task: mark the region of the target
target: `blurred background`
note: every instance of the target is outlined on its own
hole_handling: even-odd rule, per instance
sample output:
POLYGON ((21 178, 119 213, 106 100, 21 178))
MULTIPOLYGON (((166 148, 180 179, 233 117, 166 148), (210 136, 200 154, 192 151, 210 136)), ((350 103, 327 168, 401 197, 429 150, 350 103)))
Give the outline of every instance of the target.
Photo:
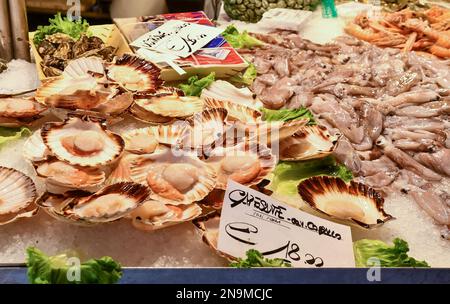
MULTIPOLYGON (((81 0, 81 16, 89 21, 90 24, 98 24, 111 23, 111 18, 152 15, 170 12, 182 12, 204 10, 213 20, 216 16, 220 7, 221 0, 81 0)), ((47 24, 49 18, 59 11, 63 12, 68 10, 67 0, 26 0, 29 26, 30 31, 34 31, 38 25, 47 24)))

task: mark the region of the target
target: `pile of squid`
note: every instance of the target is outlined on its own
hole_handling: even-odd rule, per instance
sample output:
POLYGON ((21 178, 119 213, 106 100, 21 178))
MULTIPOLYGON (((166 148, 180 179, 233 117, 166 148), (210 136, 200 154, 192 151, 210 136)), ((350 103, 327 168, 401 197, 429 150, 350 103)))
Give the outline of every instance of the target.
POLYGON ((382 49, 348 36, 339 37, 332 43, 324 45, 315 44, 289 32, 280 32, 268 35, 257 35, 259 39, 267 42, 267 46, 259 49, 244 51, 245 55, 256 67, 258 74, 252 86, 253 91, 267 108, 276 109, 305 107, 311 110, 321 124, 327 127, 332 136, 340 136, 333 153, 335 157, 352 171, 358 181, 386 194, 399 193, 409 196, 442 227, 442 236, 448 239, 450 223, 450 193, 447 186, 450 173, 450 68, 447 62, 422 56, 412 52, 402 52, 398 49, 382 49))
POLYGON ((405 9, 401 11, 392 13, 385 13, 379 18, 373 17, 369 18, 365 12, 357 16, 353 21, 348 23, 345 28, 345 32, 357 38, 371 43, 381 47, 392 47, 401 49, 404 51, 415 51, 422 52, 428 56, 435 56, 443 58, 450 58, 450 9, 435 6, 425 11, 421 12, 405 9))

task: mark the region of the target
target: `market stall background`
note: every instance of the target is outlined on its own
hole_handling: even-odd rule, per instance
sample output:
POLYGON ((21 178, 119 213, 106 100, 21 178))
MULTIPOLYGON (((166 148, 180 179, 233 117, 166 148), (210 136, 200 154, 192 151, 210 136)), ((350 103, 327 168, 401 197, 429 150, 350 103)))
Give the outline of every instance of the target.
MULTIPOLYGON (((0 264, 23 264, 25 248, 29 246, 37 246, 44 251, 52 254, 64 251, 68 249, 76 251, 81 257, 96 257, 109 255, 121 262, 126 267, 206 267, 227 266, 227 261, 217 256, 211 249, 204 245, 198 232, 190 222, 151 233, 135 230, 126 220, 112 225, 103 225, 90 228, 78 227, 55 221, 42 211, 37 216, 31 219, 17 222, 0 229, 0 245, 1 251, 0 264)), ((389 242, 397 236, 409 241, 411 255, 421 260, 425 260, 433 267, 450 267, 450 243, 442 239, 432 219, 423 212, 415 203, 397 195, 386 201, 385 208, 388 213, 395 215, 396 219, 375 230, 368 231, 352 228, 354 240, 365 238, 378 239, 389 242)), ((343 26, 348 18, 344 14, 335 19, 323 19, 319 9, 304 25, 300 33, 303 37, 318 43, 325 43, 343 34, 343 26)), ((0 165, 15 168, 33 177, 34 169, 22 159, 22 149, 25 139, 21 139, 3 146, 0 152, 0 165)), ((217 21, 222 28, 233 22, 240 28, 258 32, 266 31, 253 24, 249 25, 230 20, 222 10, 217 21)), ((112 127, 112 131, 123 131, 144 126, 130 119, 112 127)), ((35 75, 28 73, 30 82, 36 81, 35 75)), ((1 74, 0 83, 8 83, 1 74)), ((38 188, 42 189, 42 184, 37 183, 38 188)), ((445 183, 450 188, 448 178, 445 183)))

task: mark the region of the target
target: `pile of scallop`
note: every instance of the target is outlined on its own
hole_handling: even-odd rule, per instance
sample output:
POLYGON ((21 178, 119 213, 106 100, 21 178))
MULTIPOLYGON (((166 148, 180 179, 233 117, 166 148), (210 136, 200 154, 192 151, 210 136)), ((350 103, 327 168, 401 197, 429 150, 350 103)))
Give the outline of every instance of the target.
MULTIPOLYGON (((310 124, 308 118, 287 122, 279 121, 269 122, 264 120, 257 100, 243 96, 239 89, 224 82, 230 93, 211 93, 218 82, 209 88, 210 96, 194 97, 183 96, 182 90, 164 86, 156 66, 136 56, 125 55, 108 64, 97 58, 84 58, 71 61, 62 75, 44 81, 34 98, 12 103, 6 99, 1 100, 0 117, 7 118, 6 122, 24 120, 28 123, 38 118, 45 111, 63 119, 46 123, 27 140, 23 149, 24 158, 33 164, 37 176, 45 185, 45 192, 38 196, 31 179, 12 169, 2 168, 2 183, 6 184, 0 195, 1 202, 8 200, 8 204, 0 204, 0 215, 6 224, 20 217, 33 216, 39 207, 56 219, 73 224, 90 226, 125 219, 138 229, 152 231, 196 219, 205 240, 216 249, 219 218, 225 190, 229 179, 262 191, 269 175, 279 161, 295 161, 322 158, 332 154, 341 135, 329 132, 324 125, 310 124), (110 125, 123 119, 126 114, 148 125, 140 129, 133 129, 117 134, 109 130, 110 125)), ((340 179, 328 177, 316 177, 302 182, 299 191, 304 200, 315 209, 329 216, 366 228, 374 228, 391 219, 391 215, 384 213, 382 195, 370 187, 358 182, 345 183, 340 179)), ((255 85, 262 81, 258 78, 255 85)))

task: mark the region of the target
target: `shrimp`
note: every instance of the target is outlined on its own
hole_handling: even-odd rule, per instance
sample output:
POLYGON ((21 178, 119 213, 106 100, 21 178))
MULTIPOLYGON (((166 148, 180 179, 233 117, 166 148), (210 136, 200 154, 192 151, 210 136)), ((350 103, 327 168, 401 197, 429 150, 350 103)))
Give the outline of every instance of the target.
POLYGON ((450 49, 448 48, 443 47, 439 45, 435 44, 436 45, 432 45, 429 50, 433 55, 443 58, 450 58, 450 49))
POLYGON ((359 39, 370 42, 376 39, 382 38, 384 36, 380 33, 374 33, 374 32, 370 30, 366 30, 362 28, 358 25, 350 22, 347 25, 344 29, 346 33, 359 39))

